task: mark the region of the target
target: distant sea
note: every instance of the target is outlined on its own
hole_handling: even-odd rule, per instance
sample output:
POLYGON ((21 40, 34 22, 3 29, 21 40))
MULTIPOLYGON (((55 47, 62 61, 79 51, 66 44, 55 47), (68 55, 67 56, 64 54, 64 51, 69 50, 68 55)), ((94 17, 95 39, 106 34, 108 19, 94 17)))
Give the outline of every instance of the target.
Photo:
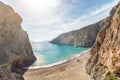
POLYGON ((51 64, 64 60, 69 58, 76 54, 77 54, 82 51, 86 50, 89 48, 84 48, 80 47, 82 48, 78 48, 71 46, 64 45, 58 44, 54 44, 47 42, 32 42, 32 45, 34 53, 37 58, 36 62, 31 66, 42 66, 51 64))

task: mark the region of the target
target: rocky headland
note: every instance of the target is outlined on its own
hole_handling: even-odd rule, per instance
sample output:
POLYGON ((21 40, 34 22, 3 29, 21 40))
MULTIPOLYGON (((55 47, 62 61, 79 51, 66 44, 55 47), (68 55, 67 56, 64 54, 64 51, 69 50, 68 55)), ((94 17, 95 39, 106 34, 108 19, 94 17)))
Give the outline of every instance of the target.
POLYGON ((32 48, 29 41, 27 32, 26 32, 22 29, 21 24, 22 20, 18 13, 17 13, 9 6, 1 2, 0 3, 0 80, 23 80, 22 74, 23 75, 25 71, 22 67, 27 66, 28 66, 36 59, 34 55, 33 54, 32 48))
POLYGON ((69 45, 77 47, 92 47, 92 46, 94 43, 96 39, 96 37, 101 28, 105 25, 105 20, 107 19, 104 19, 94 24, 89 25, 81 29, 72 31, 70 32, 64 33, 60 35, 51 41, 49 42, 56 44, 62 44, 69 45))
POLYGON ((117 6, 116 6, 111 10, 110 14, 106 20, 105 23, 106 23, 100 31, 97 36, 97 38, 94 45, 93 46, 90 52, 91 53, 91 57, 88 61, 86 65, 87 74, 88 72, 92 77, 95 80, 120 80, 120 1, 117 6))

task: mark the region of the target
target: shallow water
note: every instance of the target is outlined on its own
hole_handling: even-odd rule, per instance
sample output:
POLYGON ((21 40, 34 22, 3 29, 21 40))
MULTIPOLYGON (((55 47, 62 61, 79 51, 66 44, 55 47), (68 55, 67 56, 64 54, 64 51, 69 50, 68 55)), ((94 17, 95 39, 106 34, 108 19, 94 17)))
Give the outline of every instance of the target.
POLYGON ((76 48, 72 46, 62 45, 58 44, 54 44, 46 42, 35 42, 33 43, 32 41, 33 52, 34 50, 35 55, 37 58, 36 62, 31 66, 42 66, 51 64, 64 60, 69 58, 76 54, 77 54, 82 51, 89 49, 87 48, 76 48))

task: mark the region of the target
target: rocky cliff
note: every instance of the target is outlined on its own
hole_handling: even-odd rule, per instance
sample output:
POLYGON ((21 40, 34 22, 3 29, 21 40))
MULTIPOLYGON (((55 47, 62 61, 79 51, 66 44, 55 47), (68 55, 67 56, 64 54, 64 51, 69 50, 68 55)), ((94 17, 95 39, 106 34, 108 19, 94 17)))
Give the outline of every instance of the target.
POLYGON ((102 20, 94 24, 90 25, 87 26, 81 29, 73 31, 59 35, 59 36, 51 41, 51 43, 60 44, 71 45, 77 47, 91 47, 95 41, 96 39, 97 34, 102 27, 105 23, 104 24, 105 19, 102 20))
POLYGON ((119 80, 120 74, 120 3, 118 3, 118 5, 113 8, 105 22, 106 23, 100 31, 97 36, 97 38, 94 45, 91 50, 91 55, 92 55, 90 59, 88 61, 86 65, 87 72, 96 80, 119 80))
POLYGON ((22 29, 21 24, 22 20, 20 16, 9 6, 1 2, 0 3, 0 80, 23 80, 22 75, 23 74, 24 74, 23 66, 24 68, 24 66, 28 66, 36 59, 33 54, 33 53, 28 37, 27 33, 22 29))

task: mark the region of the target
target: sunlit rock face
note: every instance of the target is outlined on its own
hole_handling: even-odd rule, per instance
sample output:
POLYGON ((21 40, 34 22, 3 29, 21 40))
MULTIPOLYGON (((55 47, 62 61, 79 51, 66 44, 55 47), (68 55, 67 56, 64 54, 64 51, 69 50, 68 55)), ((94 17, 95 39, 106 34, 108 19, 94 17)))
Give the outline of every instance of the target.
POLYGON ((30 44, 27 33, 22 29, 21 24, 22 20, 20 16, 9 6, 1 2, 0 3, 0 80, 21 80, 23 79, 21 75, 24 73, 24 69, 23 71, 22 67, 30 65, 33 61, 35 61, 36 58, 34 57, 31 45, 30 44))
POLYGON ((94 24, 90 25, 87 26, 81 29, 72 31, 67 33, 64 33, 60 35, 56 38, 51 41, 51 43, 60 44, 71 45, 77 47, 91 47, 94 43, 96 39, 97 34, 105 23, 104 24, 105 19, 102 20, 94 24))
MULTIPOLYGON (((88 62, 86 66, 87 72, 96 80, 102 80, 107 77, 108 77, 108 74, 107 74, 109 71, 109 77, 111 73, 111 75, 114 75, 114 77, 120 76, 120 3, 112 9, 109 16, 108 17, 105 22, 106 23, 100 31, 97 36, 96 42, 95 43, 91 50, 91 53, 92 55, 88 62)), ((110 79, 108 80, 112 80, 114 79, 110 79)), ((109 79, 104 79, 107 80, 109 79)), ((114 80, 116 80, 115 78, 114 80)))

